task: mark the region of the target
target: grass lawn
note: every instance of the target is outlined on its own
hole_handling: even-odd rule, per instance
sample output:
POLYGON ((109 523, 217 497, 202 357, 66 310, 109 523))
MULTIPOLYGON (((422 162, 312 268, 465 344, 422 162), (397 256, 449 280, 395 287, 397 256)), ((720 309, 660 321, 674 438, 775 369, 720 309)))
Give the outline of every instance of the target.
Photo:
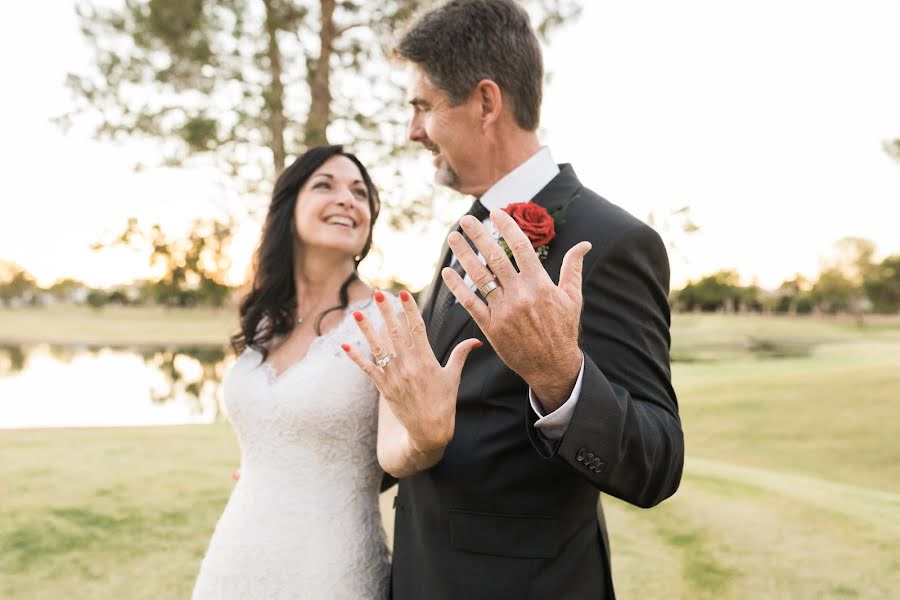
MULTIPOLYGON (((676 362, 673 375, 679 396, 688 454, 684 478, 677 496, 648 511, 605 497, 617 591, 622 599, 669 598, 888 598, 900 588, 900 325, 893 320, 873 321, 860 330, 852 322, 806 319, 678 315, 673 325, 673 352, 690 362, 676 362), (784 347, 786 359, 768 357, 784 347)), ((229 476, 237 464, 238 450, 228 424, 128 429, 0 430, 0 598, 188 598, 204 550, 233 483, 229 476)), ((110 334, 123 344, 130 341, 122 331, 140 332, 142 341, 164 337, 183 339, 189 329, 196 343, 229 333, 229 313, 168 313, 150 310, 140 313, 100 313, 95 323, 116 322, 110 334)), ((84 312, 54 312, 39 325, 56 340, 75 340, 84 312)), ((21 315, 40 320, 39 311, 0 311, 0 339, 19 328, 21 315)), ((390 497, 382 497, 390 529, 390 497)))
POLYGON ((187 598, 213 525, 233 484, 229 475, 238 462, 238 453, 228 424, 210 426, 0 431, 0 479, 4 483, 0 516, 0 596, 7 600, 41 598, 187 598))
POLYGON ((24 344, 40 342, 60 344, 152 346, 163 345, 226 345, 230 336, 238 329, 237 310, 204 308, 186 309, 168 309, 157 307, 109 307, 98 309, 81 306, 60 306, 49 308, 0 309, 0 344, 24 344))

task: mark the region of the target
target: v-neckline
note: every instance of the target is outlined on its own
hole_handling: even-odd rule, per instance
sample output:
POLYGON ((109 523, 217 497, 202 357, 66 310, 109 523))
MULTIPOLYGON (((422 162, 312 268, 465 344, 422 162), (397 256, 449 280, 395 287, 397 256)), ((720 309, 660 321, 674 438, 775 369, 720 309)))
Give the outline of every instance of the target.
POLYGON ((290 363, 279 373, 274 365, 267 359, 260 364, 260 367, 266 376, 269 386, 272 387, 278 383, 288 374, 297 367, 305 362, 322 343, 342 328, 346 322, 352 315, 354 311, 366 308, 372 303, 372 297, 365 298, 349 303, 346 309, 346 313, 339 322, 321 335, 315 337, 307 348, 305 353, 298 359, 290 363))

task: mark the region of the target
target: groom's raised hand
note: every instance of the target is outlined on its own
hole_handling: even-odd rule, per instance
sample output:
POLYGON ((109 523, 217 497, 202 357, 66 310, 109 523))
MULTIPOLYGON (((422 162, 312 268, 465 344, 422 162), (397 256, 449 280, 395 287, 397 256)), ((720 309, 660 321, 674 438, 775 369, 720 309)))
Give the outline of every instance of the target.
POLYGON ((466 272, 480 290, 493 280, 500 286, 487 294, 485 303, 465 284, 461 276, 451 268, 443 268, 443 280, 460 303, 471 315, 504 363, 526 381, 546 411, 552 412, 566 401, 574 388, 582 362, 582 353, 577 343, 583 302, 581 293, 583 260, 591 248, 590 242, 580 242, 567 252, 562 263, 559 285, 554 284, 544 268, 530 241, 514 220, 502 210, 493 210, 491 219, 513 253, 519 268, 518 272, 501 247, 477 219, 467 215, 461 221, 461 227, 485 259, 487 266, 482 263, 461 234, 455 231, 448 236, 448 243, 466 272))

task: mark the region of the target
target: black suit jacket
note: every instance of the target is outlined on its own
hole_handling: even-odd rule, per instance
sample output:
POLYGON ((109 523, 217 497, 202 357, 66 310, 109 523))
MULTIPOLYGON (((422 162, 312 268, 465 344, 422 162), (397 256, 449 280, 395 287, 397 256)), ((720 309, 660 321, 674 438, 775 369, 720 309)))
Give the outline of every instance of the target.
MULTIPOLYGON (((584 239, 594 246, 584 261, 584 307, 580 345, 585 355, 583 386, 572 420, 562 440, 548 441, 534 428, 535 416, 529 405, 527 384, 500 360, 467 312, 458 304, 452 308, 434 342, 436 356, 443 364, 457 343, 472 336, 485 340, 485 347, 472 353, 466 363, 458 394, 455 434, 438 465, 400 482, 396 504, 392 583, 394 600, 483 600, 541 598, 592 599, 613 597, 607 537, 598 493, 608 493, 640 507, 651 507, 676 492, 683 466, 683 439, 669 365, 668 261, 665 248, 655 231, 620 208, 582 187, 570 165, 561 165, 561 172, 532 200, 552 211, 579 192, 569 209, 567 223, 559 228, 544 266, 556 283, 565 251, 584 239)), ((430 319, 430 300, 422 307, 426 320, 430 319)), ((440 281, 438 272, 431 293, 440 281)))

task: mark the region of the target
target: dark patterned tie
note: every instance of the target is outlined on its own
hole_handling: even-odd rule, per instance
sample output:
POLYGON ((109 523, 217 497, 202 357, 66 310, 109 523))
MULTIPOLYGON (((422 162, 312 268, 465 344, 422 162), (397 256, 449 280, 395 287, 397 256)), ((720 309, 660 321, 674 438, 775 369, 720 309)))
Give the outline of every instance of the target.
MULTIPOLYGON (((456 299, 441 277, 436 293, 431 318, 427 324, 426 330, 429 342, 434 345, 437 335, 456 299)), ((481 222, 489 216, 490 212, 477 198, 467 213, 481 222)), ((464 279, 467 274, 458 260, 451 267, 464 279)), ((447 256, 440 269, 446 267, 452 260, 453 252, 448 249, 447 256)), ((477 255, 478 251, 470 240, 465 237, 477 255)), ((460 231, 460 226, 458 222, 454 231, 460 231)))

